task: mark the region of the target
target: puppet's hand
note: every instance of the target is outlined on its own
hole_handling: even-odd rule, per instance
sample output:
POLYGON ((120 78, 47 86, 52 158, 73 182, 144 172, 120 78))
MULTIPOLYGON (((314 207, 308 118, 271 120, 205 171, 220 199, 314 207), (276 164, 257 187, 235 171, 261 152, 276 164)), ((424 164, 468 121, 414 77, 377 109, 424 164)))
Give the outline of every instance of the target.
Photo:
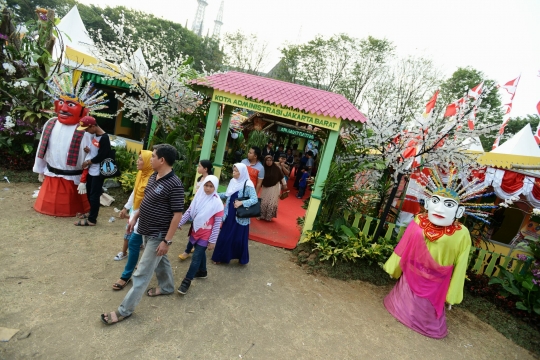
POLYGON ((43 173, 39 173, 38 176, 38 180, 39 182, 43 182, 44 180, 44 175, 43 173))
POLYGON ((87 193, 86 184, 87 183, 80 183, 78 186, 78 192, 81 196, 82 195, 87 193))

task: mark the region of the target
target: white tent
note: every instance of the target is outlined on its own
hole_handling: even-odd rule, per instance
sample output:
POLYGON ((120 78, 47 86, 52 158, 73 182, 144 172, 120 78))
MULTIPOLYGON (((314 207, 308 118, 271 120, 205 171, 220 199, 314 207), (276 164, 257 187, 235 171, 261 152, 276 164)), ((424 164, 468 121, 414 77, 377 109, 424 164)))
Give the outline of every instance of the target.
POLYGON ((74 6, 61 20, 57 26, 63 43, 64 49, 59 48, 61 45, 59 39, 57 39, 53 53, 53 58, 57 58, 61 55, 61 50, 65 50, 66 46, 81 52, 88 54, 92 54, 94 46, 95 46, 93 41, 90 37, 79 14, 77 6, 74 6))
POLYGON ((468 145, 468 146, 467 150, 471 151, 480 152, 484 152, 481 141, 479 137, 475 137, 473 138, 468 138, 464 140, 462 144, 464 145, 468 145))
POLYGON ((540 149, 534 138, 530 124, 528 124, 511 138, 495 149, 491 151, 492 153, 514 155, 531 156, 540 158, 540 149))

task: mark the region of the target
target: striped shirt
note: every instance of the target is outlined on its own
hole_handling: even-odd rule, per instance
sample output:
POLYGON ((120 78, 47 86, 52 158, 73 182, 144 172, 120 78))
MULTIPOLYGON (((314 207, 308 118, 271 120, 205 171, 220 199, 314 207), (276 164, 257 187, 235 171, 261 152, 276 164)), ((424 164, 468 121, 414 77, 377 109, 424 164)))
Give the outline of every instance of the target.
POLYGON ((174 213, 183 212, 184 208, 184 188, 180 179, 172 171, 158 180, 156 180, 157 173, 152 174, 149 179, 144 193, 144 197, 140 207, 140 213, 138 221, 138 234, 164 239, 169 229, 174 213))

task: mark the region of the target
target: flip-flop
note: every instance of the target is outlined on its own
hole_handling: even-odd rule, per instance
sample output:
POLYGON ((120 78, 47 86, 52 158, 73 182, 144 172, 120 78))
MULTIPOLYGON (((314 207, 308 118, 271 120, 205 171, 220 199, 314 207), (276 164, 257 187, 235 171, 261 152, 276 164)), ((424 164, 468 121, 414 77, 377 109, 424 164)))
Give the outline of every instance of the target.
POLYGON ((122 284, 118 283, 118 282, 113 284, 112 286, 113 290, 117 291, 122 290, 126 287, 131 280, 131 278, 130 278, 122 284))
POLYGON ((156 292, 157 288, 149 288, 146 293, 148 297, 153 297, 165 295, 171 295, 169 294, 165 294, 161 293, 161 288, 159 294, 156 294, 156 292))
POLYGON ((73 225, 78 226, 95 226, 95 224, 89 223, 87 219, 84 219, 84 223, 82 219, 80 220, 76 223, 73 225))
POLYGON ((122 316, 117 310, 113 312, 101 314, 101 320, 104 324, 108 325, 112 325, 122 321, 131 316, 131 314, 127 316, 122 316), (105 316, 109 317, 107 318, 109 319, 105 319, 105 316))

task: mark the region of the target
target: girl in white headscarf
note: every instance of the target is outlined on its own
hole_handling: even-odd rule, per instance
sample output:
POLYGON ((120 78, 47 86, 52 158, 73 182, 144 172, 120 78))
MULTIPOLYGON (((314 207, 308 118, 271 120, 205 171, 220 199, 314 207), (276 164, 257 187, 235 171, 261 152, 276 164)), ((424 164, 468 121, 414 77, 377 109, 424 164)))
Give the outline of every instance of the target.
POLYGON ((198 189, 190 206, 183 216, 178 227, 183 225, 190 219, 193 221, 189 236, 189 242, 194 245, 194 250, 190 267, 178 291, 182 294, 186 294, 190 286, 191 282, 194 278, 207 278, 206 255, 206 249, 213 250, 219 233, 224 213, 223 203, 217 193, 218 185, 218 177, 209 174, 204 180, 204 184, 198 189))
POLYGON ((241 206, 248 207, 255 204, 258 200, 254 184, 250 179, 246 165, 237 162, 233 167, 233 177, 230 182, 225 193, 218 194, 222 199, 226 199, 225 212, 223 224, 221 231, 217 240, 216 246, 211 260, 216 264, 223 263, 229 263, 231 259, 238 259, 240 264, 244 265, 249 263, 248 242, 250 218, 236 218, 236 209, 241 206), (241 201, 236 199, 248 197, 250 199, 241 201))

